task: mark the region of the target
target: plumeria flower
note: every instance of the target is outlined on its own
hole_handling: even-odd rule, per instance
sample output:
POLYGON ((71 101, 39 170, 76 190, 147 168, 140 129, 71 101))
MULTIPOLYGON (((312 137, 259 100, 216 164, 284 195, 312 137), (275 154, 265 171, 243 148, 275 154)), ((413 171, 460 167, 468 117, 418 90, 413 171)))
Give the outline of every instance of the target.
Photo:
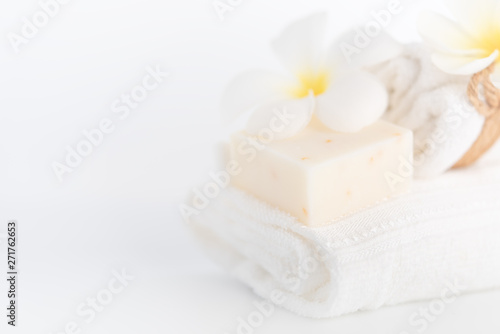
MULTIPOLYGON (((275 133, 275 139, 283 139, 295 135, 308 125, 314 115, 325 125, 334 131, 343 132, 356 132, 376 121, 385 111, 388 101, 386 88, 372 75, 360 69, 359 64, 368 65, 368 62, 358 62, 357 67, 349 66, 339 50, 339 43, 334 43, 329 50, 323 50, 324 33, 326 29, 327 17, 325 13, 319 13, 292 24, 276 39, 272 43, 272 49, 291 75, 286 75, 265 70, 248 71, 239 75, 229 84, 222 100, 223 117, 228 121, 233 121, 247 111, 253 111, 246 126, 246 132, 257 135, 261 129, 268 128, 277 110, 282 109, 293 118, 293 122, 282 131, 275 133)), ((375 48, 377 62, 395 56, 390 47, 384 49, 385 54, 381 57, 380 48, 375 48)), ((367 49, 361 51, 367 59, 372 52, 367 49)))
MULTIPOLYGON (((493 64, 499 65, 500 59, 499 55, 500 49, 500 0, 442 0, 456 20, 451 20, 439 14, 431 12, 423 12, 418 21, 419 30, 423 38, 434 48, 435 52, 432 56, 433 63, 444 72, 457 75, 469 75, 477 73, 487 68, 493 64)), ((493 82, 500 83, 500 66, 496 66, 492 78, 493 82)))

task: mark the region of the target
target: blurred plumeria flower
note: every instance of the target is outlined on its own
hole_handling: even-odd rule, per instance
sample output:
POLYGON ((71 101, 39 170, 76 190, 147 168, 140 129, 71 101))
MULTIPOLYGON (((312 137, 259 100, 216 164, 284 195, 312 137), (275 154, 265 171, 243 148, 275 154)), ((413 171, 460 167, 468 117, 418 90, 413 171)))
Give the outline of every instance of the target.
MULTIPOLYGON (((277 110, 283 110, 293 120, 289 126, 275 134, 275 139, 284 139, 295 135, 308 125, 314 115, 325 125, 334 131, 343 132, 356 132, 378 120, 387 107, 388 97, 385 87, 372 75, 361 70, 361 66, 369 66, 373 60, 380 62, 390 58, 400 51, 395 42, 388 47, 371 47, 361 51, 357 56, 356 64, 349 65, 339 48, 342 39, 332 45, 329 51, 323 52, 322 47, 327 20, 326 13, 320 13, 291 24, 272 44, 272 48, 279 59, 293 75, 289 76, 264 70, 248 71, 237 76, 228 86, 222 100, 223 118, 230 123, 249 110, 253 111, 245 130, 254 135, 271 124, 277 110)), ((386 40, 383 36, 380 40, 386 40)))
MULTIPOLYGON (((418 22, 419 30, 422 36, 433 48, 435 52, 432 56, 433 63, 444 72, 457 75, 470 75, 480 72, 493 64, 498 65, 500 48, 500 0, 443 0, 446 6, 457 21, 451 20, 439 14, 431 12, 422 12, 418 22)), ((492 79, 496 84, 500 84, 500 66, 496 66, 492 79)))

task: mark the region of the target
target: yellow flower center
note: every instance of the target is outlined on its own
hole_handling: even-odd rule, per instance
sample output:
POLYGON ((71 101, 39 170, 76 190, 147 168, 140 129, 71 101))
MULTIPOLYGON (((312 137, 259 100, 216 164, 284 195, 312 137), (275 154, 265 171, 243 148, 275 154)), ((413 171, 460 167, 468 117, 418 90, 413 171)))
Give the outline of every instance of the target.
POLYGON ((325 92, 328 86, 329 82, 330 75, 327 71, 323 70, 324 71, 313 72, 315 71, 305 71, 301 72, 298 76, 299 81, 299 85, 295 87, 291 90, 291 95, 295 98, 303 98, 308 96, 310 91, 313 91, 314 95, 317 96, 325 92))
MULTIPOLYGON (((494 26, 483 30, 485 31, 482 35, 481 33, 481 37, 478 41, 477 45, 475 47, 485 51, 484 57, 488 57, 496 50, 500 50, 500 29, 494 26)), ((500 58, 497 58, 497 63, 500 59, 500 58)))

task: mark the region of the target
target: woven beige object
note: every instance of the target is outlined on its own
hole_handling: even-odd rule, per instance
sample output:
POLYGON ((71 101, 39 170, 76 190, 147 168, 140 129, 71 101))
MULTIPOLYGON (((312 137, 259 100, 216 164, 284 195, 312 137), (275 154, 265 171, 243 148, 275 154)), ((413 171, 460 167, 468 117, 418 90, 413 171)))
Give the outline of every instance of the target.
POLYGON ((454 166, 454 168, 466 167, 474 163, 493 146, 500 136, 500 89, 496 88, 490 80, 490 76, 494 69, 494 63, 479 73, 474 74, 469 83, 467 90, 467 94, 470 101, 479 113, 485 117, 485 122, 481 133, 469 150, 454 166))

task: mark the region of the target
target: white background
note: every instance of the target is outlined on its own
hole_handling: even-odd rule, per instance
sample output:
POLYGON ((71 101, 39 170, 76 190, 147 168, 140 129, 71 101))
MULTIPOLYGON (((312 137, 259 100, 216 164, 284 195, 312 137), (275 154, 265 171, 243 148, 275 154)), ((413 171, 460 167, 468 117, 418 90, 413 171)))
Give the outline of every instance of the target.
MULTIPOLYGON (((64 333, 67 323, 75 322, 83 333, 236 333, 238 315, 244 317, 254 310, 253 302, 258 300, 250 291, 210 263, 191 238, 176 209, 192 186, 204 180, 214 167, 214 144, 230 132, 219 124, 218 103, 226 83, 237 73, 250 68, 280 69, 269 48, 269 41, 291 21, 319 10, 327 10, 330 15, 330 36, 367 21, 371 10, 387 7, 387 1, 353 0, 346 1, 310 0, 244 0, 221 21, 212 7, 212 0, 73 0, 61 7, 58 14, 16 53, 7 37, 8 32, 20 34, 24 16, 30 18, 41 9, 36 0, 0 1, 0 233, 5 233, 7 219, 19 221, 19 325, 12 333, 64 333), (83 139, 82 131, 96 128, 103 117, 112 119, 116 128, 81 164, 59 182, 52 169, 53 161, 64 162, 68 145, 74 147, 83 139), (142 82, 147 67, 158 65, 170 72, 171 76, 123 121, 111 111, 112 102, 142 82), (113 276, 112 271, 123 269, 135 278, 89 323, 76 312, 77 307, 106 288, 113 276)), ((407 318, 429 301, 323 320, 305 319, 279 309, 254 333, 416 333, 407 318)), ((462 296, 431 324, 425 333, 499 333, 500 325, 499 315, 500 291, 491 291, 462 296)), ((413 23, 420 7, 431 7, 430 1, 403 1, 404 11, 393 19, 388 29, 402 42, 418 38, 413 23)), ((7 332, 5 312, 7 285, 3 278, 0 284, 0 333, 7 332)), ((1 241, 0 251, 5 253, 5 241, 1 241)))

